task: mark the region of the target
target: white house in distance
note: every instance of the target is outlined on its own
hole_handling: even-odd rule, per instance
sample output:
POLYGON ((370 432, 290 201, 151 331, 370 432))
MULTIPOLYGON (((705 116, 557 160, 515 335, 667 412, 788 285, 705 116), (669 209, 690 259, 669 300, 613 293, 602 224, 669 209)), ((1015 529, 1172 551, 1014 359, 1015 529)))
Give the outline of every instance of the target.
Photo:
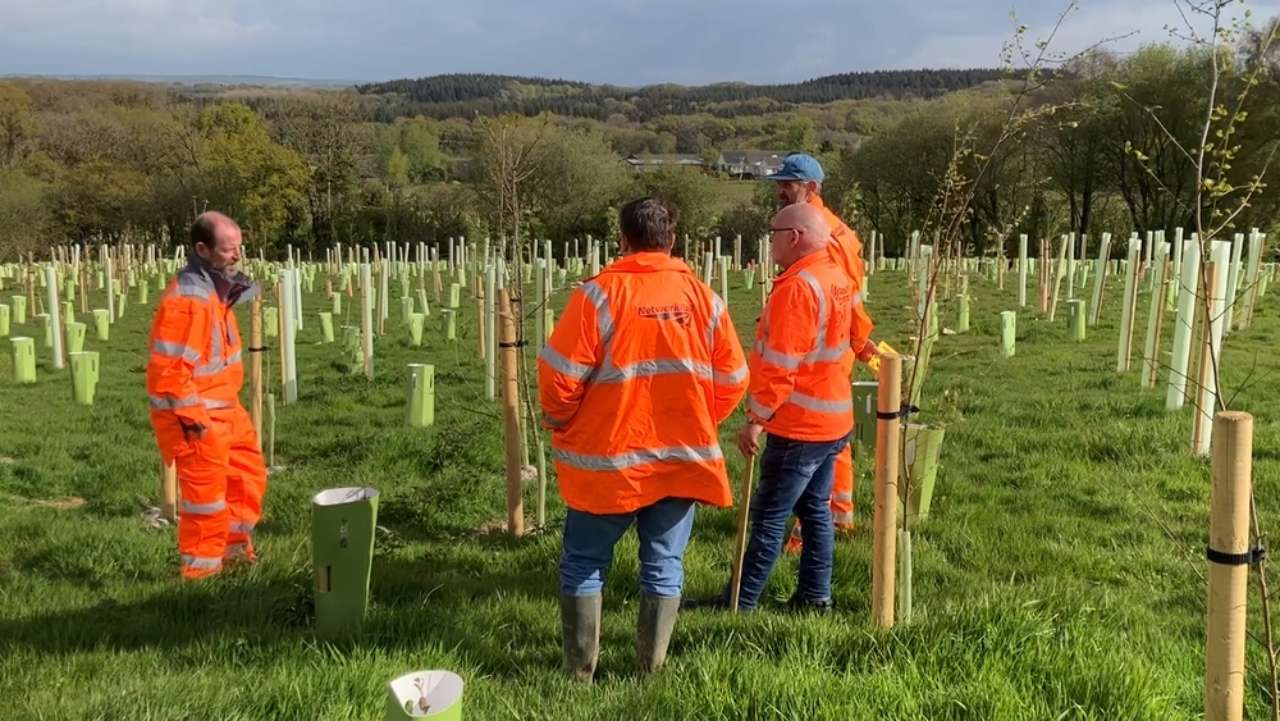
POLYGON ((641 172, 666 167, 686 167, 718 172, 733 178, 742 179, 759 179, 777 172, 788 152, 784 151, 760 150, 722 151, 713 164, 708 165, 699 154, 633 154, 623 160, 632 172, 641 172))
POLYGON ((759 179, 775 173, 781 166, 785 157, 788 153, 784 151, 760 150, 746 150, 742 151, 723 151, 720 156, 717 170, 731 177, 743 179, 759 179))
POLYGON ((697 154, 632 154, 623 160, 633 172, 641 172, 666 167, 687 167, 701 169, 705 169, 705 162, 697 154))

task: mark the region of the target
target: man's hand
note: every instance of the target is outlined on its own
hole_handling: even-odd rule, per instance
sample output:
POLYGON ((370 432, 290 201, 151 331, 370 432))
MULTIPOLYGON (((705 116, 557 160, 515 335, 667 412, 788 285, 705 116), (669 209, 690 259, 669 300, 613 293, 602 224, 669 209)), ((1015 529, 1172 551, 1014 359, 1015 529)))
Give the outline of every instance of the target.
POLYGON ((760 438, 763 431, 763 426, 758 423, 749 421, 739 432, 738 437, 738 446, 743 455, 749 457, 755 456, 759 452, 760 438))

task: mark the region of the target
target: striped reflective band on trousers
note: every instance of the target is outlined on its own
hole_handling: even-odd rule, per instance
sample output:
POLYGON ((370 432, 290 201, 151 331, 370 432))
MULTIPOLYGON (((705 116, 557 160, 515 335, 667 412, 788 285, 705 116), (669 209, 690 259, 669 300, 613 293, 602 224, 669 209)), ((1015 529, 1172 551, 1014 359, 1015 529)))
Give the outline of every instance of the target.
POLYGON ((202 504, 193 503, 183 498, 181 502, 181 512, 198 515, 212 515, 220 512, 226 509, 226 503, 224 498, 213 502, 202 504))
POLYGON ((220 568, 222 564, 222 557, 204 557, 182 554, 181 559, 182 565, 192 569, 205 570, 211 570, 220 568))
POLYGON ((223 553, 223 559, 226 560, 243 557, 247 557, 249 553, 249 546, 245 543, 233 543, 226 546, 223 553))
POLYGON ((576 453, 553 447, 552 456, 556 460, 579 469, 599 471, 621 470, 640 465, 659 462, 693 462, 714 461, 724 458, 719 445, 697 447, 685 446, 676 446, 641 449, 613 455, 592 455, 576 453))
POLYGON ((255 524, 245 521, 240 521, 231 521, 228 528, 230 533, 238 533, 246 535, 252 535, 255 527, 255 524))

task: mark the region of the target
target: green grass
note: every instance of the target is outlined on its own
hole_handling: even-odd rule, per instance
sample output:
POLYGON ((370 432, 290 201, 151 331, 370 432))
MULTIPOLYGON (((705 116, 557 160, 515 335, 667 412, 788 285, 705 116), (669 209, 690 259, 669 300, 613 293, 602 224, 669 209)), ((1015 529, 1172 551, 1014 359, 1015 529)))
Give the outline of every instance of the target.
MULTIPOLYGON (((394 304, 388 335, 377 342, 377 380, 343 374, 340 347, 318 345, 323 296, 309 293, 299 347, 300 401, 279 409, 278 469, 271 478, 259 540, 262 563, 201 584, 180 583, 173 532, 148 530, 141 514, 158 494, 159 464, 148 421, 143 379, 150 309, 131 304, 107 343, 86 342, 105 355, 96 406, 73 405, 67 375, 41 358, 38 385, 15 387, 7 342, 0 357, 0 698, 0 719, 378 719, 388 679, 416 668, 449 668, 465 676, 469 719, 1181 719, 1201 716, 1205 587, 1197 570, 1207 532, 1208 464, 1188 455, 1191 412, 1165 413, 1163 392, 1140 391, 1137 372, 1115 374, 1119 282, 1113 278, 1101 324, 1079 345, 1068 338, 1064 308, 1053 325, 1028 308, 1020 314, 1017 357, 999 358, 998 312, 1016 306, 1016 292, 973 278, 973 332, 943 337, 935 351, 922 418, 948 426, 932 517, 915 531, 915 621, 884 633, 870 623, 870 536, 864 529, 836 546, 836 614, 828 618, 794 617, 778 609, 794 585, 796 559, 783 559, 769 585, 764 611, 744 618, 703 611, 681 615, 666 670, 647 681, 633 675, 633 634, 638 596, 635 537, 622 541, 607 585, 600 679, 593 688, 571 684, 561 676, 556 571, 563 511, 552 482, 548 531, 515 541, 498 532, 504 513, 501 428, 497 405, 485 401, 469 303, 459 325, 459 345, 447 343, 433 315, 425 348, 410 349, 394 304), (383 491, 370 608, 364 637, 347 645, 319 642, 310 633, 309 496, 324 487, 367 483, 383 491), (437 367, 437 426, 419 431, 403 425, 406 363, 425 360, 437 367), (35 501, 82 497, 84 506, 61 510, 35 501)), ((1256 414, 1255 473, 1264 525, 1280 513, 1280 400, 1274 392, 1280 313, 1275 295, 1265 297, 1255 329, 1230 336, 1225 357, 1225 386, 1238 392, 1233 405, 1256 414)), ((687 594, 711 594, 728 576, 734 511, 703 509, 687 557, 687 594)), ((904 275, 880 272, 871 279, 869 304, 883 338, 903 349, 910 333, 904 275)), ((735 286, 730 305, 741 335, 750 337, 759 294, 735 286)), ((1247 706, 1252 718, 1263 714, 1262 653, 1251 643, 1247 706)), ((859 528, 870 527, 870 464, 859 462, 859 528)), ((1140 352, 1147 305, 1143 294, 1135 345, 1140 352)), ((1259 630, 1256 595, 1250 595, 1251 629, 1259 630)), ((724 426, 726 452, 741 416, 724 426)), ((954 307, 943 304, 943 325, 954 326, 954 307)), ((742 460, 729 452, 735 487, 742 460)), ((536 486, 525 493, 531 519, 536 486)), ((13 334, 39 335, 30 323, 13 334)))

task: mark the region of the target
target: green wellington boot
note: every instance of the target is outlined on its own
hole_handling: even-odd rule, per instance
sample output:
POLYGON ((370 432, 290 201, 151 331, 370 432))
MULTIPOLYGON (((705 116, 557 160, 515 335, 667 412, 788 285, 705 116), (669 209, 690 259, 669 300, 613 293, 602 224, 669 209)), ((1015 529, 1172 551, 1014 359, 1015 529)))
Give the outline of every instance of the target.
POLYGON ((572 596, 561 594, 561 609, 564 655, 564 671, 579 681, 591 683, 598 660, 601 616, 602 610, 602 596, 598 594, 590 596, 572 596))
POLYGON ((637 629, 636 651, 638 668, 641 674, 652 673, 663 665, 680 606, 681 597, 662 597, 650 596, 646 594, 641 599, 637 629))

